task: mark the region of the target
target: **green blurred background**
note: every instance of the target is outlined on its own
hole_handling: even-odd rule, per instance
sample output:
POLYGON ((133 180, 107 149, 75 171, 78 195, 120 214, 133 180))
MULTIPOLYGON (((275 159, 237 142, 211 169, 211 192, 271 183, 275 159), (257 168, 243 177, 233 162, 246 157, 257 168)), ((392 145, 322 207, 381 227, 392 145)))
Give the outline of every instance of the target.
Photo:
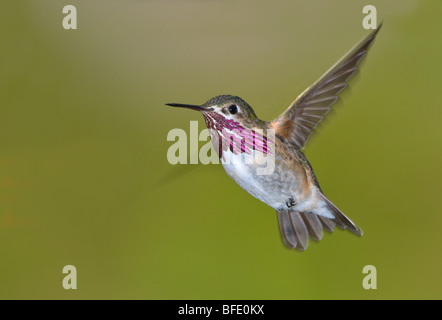
POLYGON ((1 3, 0 16, 0 299, 329 299, 411 299, 442 298, 441 193, 442 132, 441 127, 441 1, 398 0, 394 1, 159 1, 18 0, 1 3), (370 31, 362 29, 362 6, 374 4, 384 25, 359 74, 305 151, 327 196, 366 232, 361 239, 338 229, 302 253, 286 249, 281 242, 275 211, 248 194, 227 177, 220 165, 170 165, 167 161, 167 133, 174 128, 189 130, 189 120, 198 120, 200 129, 205 125, 199 113, 165 107, 164 102, 202 103, 219 93, 239 95, 252 105, 260 118, 270 120, 280 114, 292 100, 370 31), (370 264, 378 268, 377 290, 362 289, 362 267, 370 264), (62 267, 73 264, 78 270, 78 290, 64 290, 62 267), (64 30, 62 8, 69 3, 77 8, 78 30, 64 30))

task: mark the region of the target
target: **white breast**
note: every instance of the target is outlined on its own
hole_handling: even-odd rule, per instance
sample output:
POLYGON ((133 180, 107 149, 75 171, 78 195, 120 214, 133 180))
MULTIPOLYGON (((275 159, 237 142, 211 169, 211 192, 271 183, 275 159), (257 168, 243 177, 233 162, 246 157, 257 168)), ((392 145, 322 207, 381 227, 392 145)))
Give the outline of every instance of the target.
MULTIPOLYGON (((256 161, 263 160, 254 155, 256 153, 249 154, 245 153, 235 154, 231 152, 225 152, 223 155, 222 164, 227 174, 245 190, 253 196, 277 210, 281 207, 281 203, 284 203, 290 196, 284 192, 286 190, 278 190, 272 182, 273 178, 271 175, 257 175, 257 169, 266 165, 266 163, 257 166, 256 161)), ((272 157, 269 154, 265 156, 272 157)))

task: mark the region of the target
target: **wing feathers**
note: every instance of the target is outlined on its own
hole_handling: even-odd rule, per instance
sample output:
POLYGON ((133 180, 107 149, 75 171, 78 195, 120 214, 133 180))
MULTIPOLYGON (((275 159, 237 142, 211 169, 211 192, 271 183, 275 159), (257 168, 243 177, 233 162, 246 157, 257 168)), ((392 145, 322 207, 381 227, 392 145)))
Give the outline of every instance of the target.
POLYGON ((382 25, 382 23, 378 28, 357 45, 331 68, 317 81, 297 98, 281 116, 276 119, 271 123, 271 127, 275 129, 277 134, 291 141, 299 148, 303 148, 305 144, 316 128, 330 110, 332 105, 338 100, 338 95, 347 87, 347 82, 356 72, 360 62, 366 54, 368 49, 372 44, 376 36, 382 25), (308 123, 308 126, 303 124, 308 123))

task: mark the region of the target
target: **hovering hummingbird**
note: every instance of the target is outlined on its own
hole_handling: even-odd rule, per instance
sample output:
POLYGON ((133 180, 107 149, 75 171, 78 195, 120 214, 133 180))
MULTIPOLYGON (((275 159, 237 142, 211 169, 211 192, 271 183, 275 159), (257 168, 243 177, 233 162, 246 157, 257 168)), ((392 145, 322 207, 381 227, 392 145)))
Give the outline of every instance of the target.
POLYGON ((264 121, 259 119, 251 107, 242 99, 236 96, 228 95, 216 96, 202 105, 194 105, 174 103, 166 104, 175 107, 182 107, 199 111, 203 114, 207 126, 210 132, 211 140, 227 174, 245 190, 277 211, 280 230, 284 244, 288 247, 303 251, 307 248, 309 236, 318 242, 323 238, 323 229, 332 233, 336 225, 343 229, 347 229, 359 236, 363 234, 362 230, 336 207, 323 193, 309 161, 301 151, 316 128, 338 99, 338 95, 346 88, 347 82, 356 71, 359 64, 372 44, 381 25, 351 50, 311 86, 298 96, 285 112, 272 121, 264 121), (273 171, 269 174, 257 174, 262 165, 255 159, 265 156, 274 161, 273 171), (271 129, 274 133, 274 142, 268 137, 271 129))

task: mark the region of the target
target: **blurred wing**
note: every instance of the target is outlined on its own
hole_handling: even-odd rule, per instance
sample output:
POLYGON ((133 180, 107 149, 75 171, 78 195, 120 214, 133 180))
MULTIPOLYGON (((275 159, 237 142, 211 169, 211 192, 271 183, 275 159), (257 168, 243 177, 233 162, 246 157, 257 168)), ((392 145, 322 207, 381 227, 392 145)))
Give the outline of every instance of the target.
POLYGON ((303 92, 289 107, 285 112, 271 123, 271 127, 275 130, 278 135, 293 142, 299 148, 303 148, 305 144, 316 128, 330 110, 332 105, 337 101, 339 93, 347 87, 347 82, 357 70, 358 65, 375 39, 377 32, 381 29, 381 25, 345 55, 317 81, 303 92))

